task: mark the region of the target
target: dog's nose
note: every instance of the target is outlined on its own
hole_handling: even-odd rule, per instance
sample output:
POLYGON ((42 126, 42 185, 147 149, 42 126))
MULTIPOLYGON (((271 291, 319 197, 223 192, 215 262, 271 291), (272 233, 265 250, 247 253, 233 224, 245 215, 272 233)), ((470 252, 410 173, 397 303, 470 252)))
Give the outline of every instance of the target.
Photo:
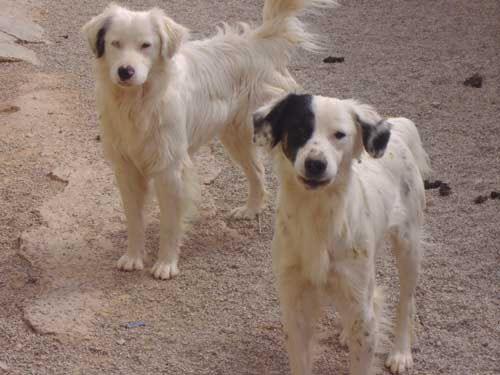
POLYGON ((120 66, 118 70, 118 74, 120 78, 122 81, 126 81, 128 80, 134 75, 135 71, 133 67, 131 66, 120 66))
POLYGON ((306 176, 309 178, 318 178, 322 176, 325 171, 327 166, 327 162, 323 159, 319 159, 307 158, 305 161, 305 166, 306 176))

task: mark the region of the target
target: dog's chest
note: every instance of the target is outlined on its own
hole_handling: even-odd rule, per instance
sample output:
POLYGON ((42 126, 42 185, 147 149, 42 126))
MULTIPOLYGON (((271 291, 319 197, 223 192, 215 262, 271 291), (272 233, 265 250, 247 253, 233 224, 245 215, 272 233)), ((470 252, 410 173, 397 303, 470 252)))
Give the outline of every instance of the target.
POLYGON ((334 208, 325 202, 305 207, 298 205, 281 205, 277 217, 275 238, 276 244, 279 248, 277 262, 283 266, 299 267, 304 278, 308 279, 315 284, 325 284, 330 276, 337 258, 343 258, 343 254, 353 246, 345 223, 342 216, 337 216, 334 208))
POLYGON ((114 154, 111 156, 119 156, 131 161, 145 175, 151 174, 157 168, 159 163, 163 162, 162 157, 166 148, 162 144, 162 139, 159 126, 160 121, 159 116, 155 111, 147 108, 137 108, 137 106, 126 102, 122 103, 109 103, 101 109, 101 124, 103 132, 105 146, 108 152, 114 154))

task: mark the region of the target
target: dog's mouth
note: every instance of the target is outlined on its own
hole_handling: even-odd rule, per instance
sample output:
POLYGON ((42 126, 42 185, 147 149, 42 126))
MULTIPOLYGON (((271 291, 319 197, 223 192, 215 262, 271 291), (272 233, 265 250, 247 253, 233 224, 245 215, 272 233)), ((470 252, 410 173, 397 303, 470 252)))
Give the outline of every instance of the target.
POLYGON ((119 80, 118 83, 119 86, 124 87, 130 87, 134 86, 132 82, 130 81, 125 81, 119 80))
POLYGON ((331 180, 329 179, 322 180, 308 179, 301 176, 298 176, 298 178, 304 185, 307 189, 311 189, 311 190, 319 188, 325 186, 329 184, 331 180))

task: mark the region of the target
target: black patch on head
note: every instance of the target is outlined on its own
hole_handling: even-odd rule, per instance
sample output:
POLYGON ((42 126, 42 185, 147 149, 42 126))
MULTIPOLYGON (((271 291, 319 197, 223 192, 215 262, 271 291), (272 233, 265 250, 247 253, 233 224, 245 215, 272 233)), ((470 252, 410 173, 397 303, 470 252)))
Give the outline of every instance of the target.
POLYGON ((265 118, 258 119, 254 119, 255 132, 258 132, 262 127, 267 125, 271 127, 271 147, 274 147, 281 142, 285 155, 293 162, 294 162, 299 149, 309 140, 313 132, 315 117, 311 107, 312 100, 312 96, 304 94, 300 95, 294 94, 290 94, 277 104, 274 107, 265 118))
POLYGON ((111 22, 111 21, 110 17, 104 21, 103 25, 99 30, 96 37, 96 52, 97 58, 99 58, 103 56, 105 52, 105 35, 109 27, 111 22))

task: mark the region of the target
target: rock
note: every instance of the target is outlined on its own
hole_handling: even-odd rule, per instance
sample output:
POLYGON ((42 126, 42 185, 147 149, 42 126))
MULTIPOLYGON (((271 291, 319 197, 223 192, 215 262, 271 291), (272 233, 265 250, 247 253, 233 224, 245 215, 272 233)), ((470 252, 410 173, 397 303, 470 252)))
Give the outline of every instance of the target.
POLYGON ((0 113, 6 113, 8 114, 18 112, 20 109, 21 108, 15 105, 4 104, 0 104, 0 113))
POLYGON ((483 78, 480 74, 476 73, 475 74, 466 79, 463 83, 466 86, 477 88, 481 88, 482 86, 483 78))
POLYGON ((329 56, 324 59, 323 60, 324 63, 342 63, 346 60, 345 59, 344 57, 339 57, 329 56))
POLYGON ((24 320, 34 332, 41 334, 61 334, 80 337, 88 335, 93 328, 92 324, 95 314, 102 306, 101 299, 101 294, 98 292, 86 292, 79 289, 79 285, 76 282, 75 285, 69 285, 53 290, 42 296, 25 307, 24 312, 24 320))
POLYGON ((123 339, 119 339, 115 342, 120 345, 124 345, 126 341, 123 339))
POLYGON ((481 204, 485 202, 488 198, 487 196, 480 195, 476 197, 473 202, 476 204, 481 204))
POLYGON ((0 362, 0 369, 4 371, 9 371, 10 369, 10 368, 5 362, 1 361, 0 362))
POLYGON ((451 194, 451 187, 446 183, 441 183, 441 184, 439 188, 439 195, 442 196, 447 196, 451 194))
POLYGON ((72 172, 68 170, 64 170, 61 168, 56 168, 55 170, 48 173, 47 175, 51 180, 64 183, 64 184, 68 184, 71 173, 72 172))
POLYGON ((442 181, 438 180, 433 181, 425 180, 424 181, 424 186, 425 190, 436 189, 440 187, 442 183, 442 181))
POLYGON ((441 103, 439 102, 431 102, 431 106, 437 109, 439 109, 441 107, 441 103))
POLYGON ((0 62, 16 62, 25 61, 37 66, 41 65, 34 52, 22 46, 17 44, 13 44, 5 42, 0 42, 0 62))
POLYGON ((43 37, 44 29, 40 26, 30 21, 17 18, 10 17, 0 16, 0 31, 13 37, 23 42, 28 43, 43 43, 43 37))
POLYGON ((0 31, 0 42, 5 42, 14 43, 16 42, 16 38, 12 36, 7 34, 0 31))

